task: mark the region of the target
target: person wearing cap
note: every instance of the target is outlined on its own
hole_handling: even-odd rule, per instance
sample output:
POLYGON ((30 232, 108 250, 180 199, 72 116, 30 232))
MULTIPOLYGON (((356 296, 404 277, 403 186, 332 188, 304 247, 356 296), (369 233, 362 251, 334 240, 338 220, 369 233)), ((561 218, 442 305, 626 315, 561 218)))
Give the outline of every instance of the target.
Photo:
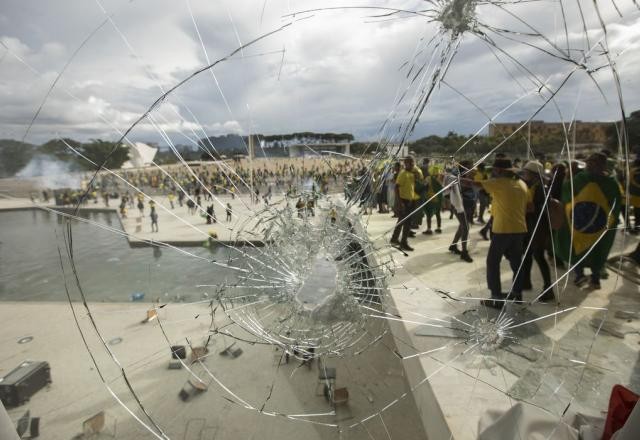
POLYGON ((591 269, 590 285, 592 289, 600 289, 600 278, 610 251, 615 239, 615 234, 621 207, 621 193, 617 181, 607 173, 607 156, 601 152, 593 154, 586 159, 586 168, 564 184, 562 198, 566 214, 566 222, 558 232, 555 242, 556 254, 566 262, 574 266, 575 286, 581 286, 588 281, 583 271, 587 267, 591 269))
POLYGON ((469 182, 482 187, 490 196, 492 200, 492 214, 491 239, 488 253, 486 259, 486 268, 487 284, 491 294, 491 299, 483 301, 482 304, 489 307, 500 308, 502 303, 496 300, 510 299, 511 300, 522 301, 522 274, 521 267, 524 245, 524 241, 527 231, 526 217, 527 199, 527 185, 514 174, 519 170, 513 168, 510 159, 498 158, 494 162, 492 168, 492 178, 478 182, 468 179, 464 179, 469 182), (513 284, 510 293, 505 296, 502 292, 500 278, 500 263, 504 255, 508 259, 513 275, 513 284))
POLYGON ((524 291, 532 289, 531 274, 533 259, 535 259, 543 279, 543 292, 539 299, 541 302, 553 301, 555 297, 551 285, 551 278, 550 269, 545 256, 545 251, 549 246, 551 234, 549 223, 549 216, 546 205, 546 190, 544 165, 538 161, 529 161, 524 165, 520 174, 522 178, 528 186, 526 219, 528 232, 525 238, 525 252, 521 269, 523 278, 522 286, 524 291))
POLYGON ((422 174, 419 168, 415 167, 413 156, 404 158, 404 168, 398 175, 396 182, 396 211, 398 216, 398 220, 391 237, 390 244, 399 245, 400 249, 404 251, 413 251, 414 249, 408 244, 408 240, 411 230, 412 213, 415 209, 415 202, 420 198, 416 192, 416 183, 423 180, 422 174))
MULTIPOLYGON (((494 216, 490 215, 489 219, 479 232, 479 233, 483 239, 483 240, 488 241, 489 239, 489 235, 492 229, 493 217, 494 216)), ((506 155, 503 153, 496 153, 495 156, 495 160, 497 160, 506 159, 506 155)), ((490 197, 488 197, 489 201, 489 205, 490 203, 490 197)))

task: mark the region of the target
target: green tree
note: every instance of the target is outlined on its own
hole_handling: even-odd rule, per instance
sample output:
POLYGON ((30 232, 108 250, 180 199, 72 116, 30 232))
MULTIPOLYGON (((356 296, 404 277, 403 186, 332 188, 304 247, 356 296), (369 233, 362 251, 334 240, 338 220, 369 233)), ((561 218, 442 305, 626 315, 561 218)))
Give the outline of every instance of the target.
POLYGON ((640 152, 640 109, 631 113, 628 119, 627 124, 627 129, 629 141, 629 145, 632 151, 640 152))
POLYGON ((0 142, 0 177, 9 177, 13 176, 25 166, 29 163, 34 154, 35 148, 33 145, 14 140, 2 139, 0 142))
MULTIPOLYGON (((129 149, 121 144, 117 144, 114 142, 106 141, 99 139, 93 139, 88 143, 82 144, 81 149, 82 154, 93 161, 99 166, 102 165, 110 169, 116 169, 121 167, 124 162, 128 160, 129 156, 129 149)), ((84 161, 83 167, 87 169, 95 169, 96 167, 88 162, 84 161)))
MULTIPOLYGON (((627 131, 629 148, 630 152, 636 152, 640 153, 640 110, 636 110, 630 114, 626 121, 626 127, 627 131)), ((618 131, 622 124, 619 122, 615 124, 612 124, 607 130, 607 146, 612 150, 617 151, 619 142, 619 135, 618 131)))
POLYGON ((76 163, 80 164, 83 160, 68 146, 80 151, 82 147, 82 143, 69 138, 63 139, 52 139, 41 145, 38 149, 38 153, 51 156, 62 161, 76 163))

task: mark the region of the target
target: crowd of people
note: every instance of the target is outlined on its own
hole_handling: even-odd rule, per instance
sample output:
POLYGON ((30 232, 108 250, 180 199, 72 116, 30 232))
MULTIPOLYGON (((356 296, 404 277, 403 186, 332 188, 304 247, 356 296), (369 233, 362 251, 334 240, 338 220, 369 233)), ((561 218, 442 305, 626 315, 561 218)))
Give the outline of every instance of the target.
MULTIPOLYGON (((328 158, 307 158, 305 159, 285 159, 255 160, 252 165, 248 160, 238 161, 192 162, 187 166, 180 164, 129 170, 125 169, 109 172, 101 172, 94 178, 93 174, 88 174, 82 178, 79 188, 70 188, 59 192, 59 204, 71 205, 103 199, 108 206, 109 199, 113 199, 126 192, 135 193, 139 191, 150 196, 164 195, 179 203, 184 202, 187 196, 201 196, 207 200, 219 195, 227 195, 233 198, 253 192, 251 199, 255 204, 264 201, 275 192, 295 193, 296 189, 307 185, 314 186, 313 190, 323 194, 343 188, 345 183, 354 173, 354 161, 328 158)), ((50 193, 45 190, 42 196, 48 201, 50 193)))
POLYGON ((342 187, 345 181, 353 172, 351 161, 324 159, 307 159, 306 163, 302 160, 273 159, 256 161, 251 165, 248 161, 236 162, 209 162, 191 163, 188 168, 182 165, 166 166, 161 169, 127 170, 117 171, 122 180, 107 174, 101 176, 99 187, 119 189, 125 180, 135 187, 148 194, 176 194, 201 195, 208 198, 212 195, 228 195, 233 196, 249 193, 252 187, 254 192, 252 199, 257 203, 270 195, 271 191, 290 192, 308 182, 318 185, 317 191, 326 194, 332 189, 342 187))
MULTIPOLYGON (((593 289, 599 289, 605 263, 614 241, 618 223, 621 218, 625 231, 634 235, 640 233, 640 154, 632 162, 616 161, 608 150, 603 150, 589 156, 585 161, 553 162, 541 156, 523 163, 500 154, 485 163, 432 161, 424 157, 419 165, 413 156, 405 157, 402 162, 384 163, 375 170, 366 161, 321 159, 263 161, 250 165, 246 163, 203 163, 157 169, 121 170, 116 174, 101 173, 88 190, 54 194, 65 204, 88 203, 92 198, 96 204, 101 197, 107 207, 110 199, 120 198, 119 211, 122 217, 137 207, 140 217, 144 216, 146 195, 166 195, 171 210, 185 205, 192 215, 201 214, 210 225, 218 222, 212 198, 224 195, 232 198, 250 195, 251 204, 268 203, 273 194, 286 194, 293 200, 299 217, 314 216, 315 198, 301 197, 301 187, 314 196, 343 189, 347 200, 360 199, 364 212, 371 213, 376 205, 380 214, 390 213, 398 220, 391 237, 391 244, 406 253, 415 250, 410 242, 424 223, 423 235, 443 234, 443 215, 456 222, 456 229, 448 250, 465 262, 474 262, 469 250, 470 227, 480 225, 479 233, 483 240, 490 240, 486 261, 487 286, 492 296, 484 305, 499 307, 505 299, 523 301, 522 292, 532 289, 531 274, 534 260, 542 276, 543 286, 536 298, 541 301, 553 301, 555 297, 549 263, 573 269, 575 285, 589 284, 593 289), (500 264, 504 256, 514 274, 511 285, 505 295, 500 282, 500 264)), ((149 202, 152 232, 158 232, 158 215, 153 202, 149 202)), ((228 201, 223 205, 226 223, 232 220, 233 210, 228 201)))
MULTIPOLYGON (((297 196, 301 188, 315 194, 326 194, 344 187, 353 174, 355 161, 329 158, 305 158, 301 159, 282 159, 247 161, 227 161, 190 163, 186 166, 178 165, 100 173, 96 176, 89 174, 85 176, 79 188, 53 191, 57 205, 67 206, 84 205, 101 201, 109 208, 110 200, 119 199, 119 213, 124 218, 137 208, 140 217, 144 217, 145 199, 159 195, 166 196, 171 209, 186 206, 189 214, 203 216, 208 224, 216 224, 218 220, 215 209, 214 198, 221 196, 232 197, 249 196, 252 204, 269 204, 274 194, 285 193, 292 198, 297 196)), ((150 206, 151 232, 158 232, 158 214, 154 206, 150 206)), ((305 210, 312 213, 314 200, 298 200, 297 207, 301 213, 300 203, 304 204, 305 210)), ((226 223, 232 221, 233 207, 228 201, 224 207, 226 223)), ((50 198, 50 191, 44 190, 41 195, 46 204, 50 198)))
POLYGON ((391 244, 406 253, 415 250, 410 243, 424 221, 426 227, 422 235, 442 234, 442 213, 448 211, 451 219, 456 218, 457 228, 448 250, 467 262, 474 262, 468 250, 470 225, 481 224, 480 236, 490 242, 486 258, 486 278, 491 297, 483 305, 500 308, 505 300, 523 301, 523 291, 532 290, 531 273, 534 260, 540 271, 544 285, 535 299, 543 302, 556 300, 547 256, 553 264, 572 269, 576 286, 589 284, 592 289, 601 289, 600 281, 621 220, 627 233, 637 235, 640 231, 640 155, 627 167, 627 161, 616 161, 608 150, 603 150, 589 156, 584 162, 579 161, 552 163, 541 157, 520 165, 502 154, 496 154, 491 167, 466 161, 433 164, 425 157, 419 167, 412 155, 388 167, 374 179, 374 196, 368 195, 378 203, 378 212, 385 213, 390 207, 397 222, 390 240, 391 244), (504 294, 500 280, 500 264, 504 256, 513 274, 510 290, 504 294), (590 270, 589 278, 585 273, 585 268, 590 270), (431 228, 435 217, 435 231, 431 228), (489 209, 490 218, 484 218, 489 209))

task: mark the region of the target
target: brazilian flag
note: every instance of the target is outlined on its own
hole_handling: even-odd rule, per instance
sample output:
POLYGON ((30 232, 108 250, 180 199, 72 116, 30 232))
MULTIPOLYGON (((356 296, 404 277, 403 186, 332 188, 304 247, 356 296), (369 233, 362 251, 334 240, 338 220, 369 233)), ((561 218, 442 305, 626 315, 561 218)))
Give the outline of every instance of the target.
POLYGON ((574 175, 573 184, 573 199, 570 182, 565 182, 563 186, 562 202, 565 208, 566 221, 562 228, 557 232, 555 243, 556 254, 565 261, 571 260, 569 264, 574 264, 587 254, 582 264, 595 270, 600 270, 604 265, 615 238, 617 224, 622 202, 619 186, 613 177, 590 174, 587 170, 574 175))
POLYGON ((635 207, 640 207, 640 166, 636 166, 630 170, 630 181, 629 190, 630 202, 630 206, 635 207))
POLYGON ((431 174, 428 179, 428 187, 426 195, 426 200, 430 200, 425 206, 425 210, 427 214, 431 215, 435 215, 435 213, 440 211, 443 199, 442 189, 442 185, 437 177, 431 174))

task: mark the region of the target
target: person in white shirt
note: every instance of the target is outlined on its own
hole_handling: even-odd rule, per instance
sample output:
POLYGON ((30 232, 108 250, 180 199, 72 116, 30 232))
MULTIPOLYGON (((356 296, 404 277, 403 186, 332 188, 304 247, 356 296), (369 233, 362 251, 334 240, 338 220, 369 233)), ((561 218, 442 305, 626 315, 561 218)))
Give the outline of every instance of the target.
POLYGON ((451 171, 445 174, 443 184, 445 189, 445 194, 449 195, 451 204, 459 224, 452 243, 449 247, 449 251, 460 256, 461 260, 468 262, 474 261, 470 256, 467 249, 467 245, 469 233, 469 225, 465 214, 463 202, 461 194, 459 178, 459 169, 455 166, 451 171), (462 250, 459 250, 457 246, 459 240, 461 243, 462 250))

